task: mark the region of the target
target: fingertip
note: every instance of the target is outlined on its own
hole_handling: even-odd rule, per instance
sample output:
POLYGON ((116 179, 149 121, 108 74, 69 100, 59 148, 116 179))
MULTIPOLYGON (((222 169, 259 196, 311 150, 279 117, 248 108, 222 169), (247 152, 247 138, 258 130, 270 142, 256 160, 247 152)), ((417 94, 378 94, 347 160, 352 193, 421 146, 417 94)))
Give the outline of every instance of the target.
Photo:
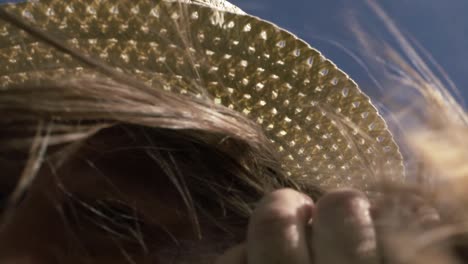
POLYGON ((313 200, 309 197, 301 193, 291 189, 280 189, 269 194, 262 199, 253 213, 249 223, 247 239, 247 253, 249 263, 263 264, 264 263, 310 263, 310 259, 307 242, 307 224, 312 216, 314 205, 313 200))
POLYGON ((258 204, 251 217, 249 225, 249 235, 257 236, 257 233, 264 229, 274 229, 283 226, 287 226, 293 224, 297 224, 298 222, 305 223, 311 218, 315 205, 312 199, 306 195, 291 189, 284 189, 276 190, 264 197, 258 204))
POLYGON ((318 264, 329 263, 372 263, 376 260, 377 248, 377 243, 372 219, 370 213, 370 204, 368 199, 362 192, 351 189, 333 191, 327 194, 320 199, 317 204, 316 213, 313 226, 313 248, 316 258, 318 264))

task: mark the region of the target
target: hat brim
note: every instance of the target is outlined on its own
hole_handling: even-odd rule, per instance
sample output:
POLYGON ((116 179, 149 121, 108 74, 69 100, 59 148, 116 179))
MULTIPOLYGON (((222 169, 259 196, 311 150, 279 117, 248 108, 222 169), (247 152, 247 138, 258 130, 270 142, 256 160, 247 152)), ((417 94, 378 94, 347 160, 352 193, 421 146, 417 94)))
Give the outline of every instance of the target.
MULTIPOLYGON (((31 2, 7 5, 8 10, 61 39, 67 44, 112 66, 132 75, 149 84, 163 81, 163 87, 174 92, 195 95, 202 90, 207 91, 215 102, 243 113, 261 125, 269 139, 273 142, 281 158, 282 165, 290 176, 298 180, 330 187, 355 187, 366 189, 368 185, 383 178, 401 180, 404 176, 402 157, 383 119, 367 97, 350 78, 316 50, 289 32, 261 19, 238 12, 234 13, 201 5, 175 1, 134 0, 124 1, 40 0, 31 2)), ((78 74, 92 70, 51 47, 41 43, 15 27, 0 21, 0 87, 19 84, 38 78, 58 78, 65 74, 78 74)))

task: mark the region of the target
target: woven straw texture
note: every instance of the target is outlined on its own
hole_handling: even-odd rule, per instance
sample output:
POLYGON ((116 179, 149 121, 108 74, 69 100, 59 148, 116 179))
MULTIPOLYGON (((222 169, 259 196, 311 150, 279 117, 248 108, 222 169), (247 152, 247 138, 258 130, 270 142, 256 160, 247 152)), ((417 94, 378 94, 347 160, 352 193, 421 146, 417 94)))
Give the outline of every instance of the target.
MULTIPOLYGON (((199 87, 205 88, 215 102, 243 113, 262 126, 266 134, 274 143, 281 158, 282 164, 290 176, 298 180, 330 187, 351 186, 366 189, 369 184, 385 177, 395 180, 402 180, 404 175, 401 155, 384 121, 369 100, 351 79, 317 51, 290 33, 268 22, 245 14, 237 8, 223 1, 199 1, 117 0, 40 0, 31 2, 6 6, 9 11, 24 18, 50 33, 64 40, 67 44, 95 57, 156 87, 163 79, 164 89, 183 94, 196 95, 199 87)), ((58 78, 63 75, 78 74, 89 70, 67 56, 35 40, 26 34, 0 20, 0 88, 48 76, 58 78)))

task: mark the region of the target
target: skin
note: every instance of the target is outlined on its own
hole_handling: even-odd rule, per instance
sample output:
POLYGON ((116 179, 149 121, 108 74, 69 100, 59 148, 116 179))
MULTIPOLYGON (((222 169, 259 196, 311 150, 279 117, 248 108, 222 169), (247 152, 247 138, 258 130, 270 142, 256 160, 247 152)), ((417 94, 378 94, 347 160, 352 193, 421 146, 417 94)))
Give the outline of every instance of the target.
MULTIPOLYGON (((277 263, 305 264, 310 263, 372 263, 360 261, 362 255, 359 249, 363 243, 367 245, 369 241, 361 238, 366 236, 366 225, 372 224, 368 216, 368 203, 365 197, 357 191, 347 190, 336 191, 328 194, 316 204, 307 196, 290 189, 282 189, 265 196, 259 203, 250 220, 247 232, 247 240, 243 243, 235 246, 219 257, 216 263, 235 264, 252 263, 256 264, 277 263), (335 222, 335 218, 342 219, 348 217, 351 221, 335 222), (339 259, 340 253, 352 258, 339 259), (340 236, 340 243, 332 238, 340 236), (353 259, 356 261, 342 262, 353 259)), ((58 191, 50 192, 50 181, 54 177, 50 174, 44 174, 29 196, 20 206, 0 238, 0 263, 34 264, 51 263, 85 263, 82 258, 73 254, 86 254, 93 259, 91 263, 129 263, 118 251, 118 247, 125 248, 136 263, 165 263, 159 257, 151 255, 144 257, 136 253, 138 245, 112 239, 103 232, 85 220, 81 220, 81 230, 77 232, 77 227, 63 219, 63 215, 56 207, 68 200, 58 191), (70 247, 83 249, 70 254, 64 254, 70 247), (75 258, 81 261, 73 262, 75 258)), ((186 216, 169 209, 167 203, 174 203, 169 207, 178 208, 182 202, 177 200, 177 195, 161 194, 150 204, 138 194, 143 192, 144 186, 127 179, 126 173, 114 173, 113 178, 113 186, 131 197, 140 210, 153 213, 144 215, 145 219, 151 219, 154 226, 165 225, 173 235, 181 239, 193 239, 186 216), (167 212, 164 218, 158 212, 167 212), (167 196, 162 204, 161 195, 167 196), (148 211, 144 206, 154 208, 148 211)), ((118 196, 105 181, 90 167, 78 161, 75 166, 70 165, 70 177, 64 177, 63 184, 74 187, 67 190, 73 193, 86 193, 94 199, 102 198, 104 192, 114 197, 118 196), (80 177, 80 184, 73 180, 80 177)), ((163 244, 154 244, 150 251, 158 252, 158 248, 163 248, 163 244)), ((153 234, 157 237, 165 234, 153 234)), ((162 181, 153 184, 164 184, 162 181)), ((145 185, 152 184, 147 181, 145 185)))
MULTIPOLYGON (((126 138, 113 138, 112 134, 98 139, 78 152, 58 170, 45 164, 25 198, 0 232, 0 263, 30 264, 79 263, 147 264, 168 263, 265 264, 285 263, 296 264, 326 264, 330 263, 357 264, 379 263, 376 237, 370 202, 362 192, 348 189, 331 191, 317 201, 292 189, 282 189, 269 193, 259 201, 250 219, 241 243, 234 242, 210 222, 200 222, 204 236, 200 240, 193 229, 183 200, 170 181, 156 164, 138 149, 130 150, 128 146, 142 146, 145 142, 135 142, 126 138), (117 217, 117 224, 105 220, 116 216, 113 212, 99 213, 99 202, 103 202, 118 212, 136 218, 130 221, 117 217), (110 235, 108 227, 122 236, 110 235), (224 253, 214 246, 229 248, 224 253), (87 208, 82 204, 98 209, 94 211, 87 208), (110 145, 106 141, 108 137, 112 138, 110 145)), ((379 208, 381 216, 385 217, 385 208, 379 208)), ((18 175, 8 170, 4 175, 18 175)))
POLYGON ((315 263, 319 264, 332 263, 377 263, 376 252, 376 239, 370 212, 370 204, 365 195, 355 190, 339 190, 327 193, 316 205, 310 198, 303 194, 290 189, 283 189, 274 192, 263 198, 251 218, 248 230, 247 241, 230 249, 218 259, 216 263, 243 264, 250 263, 254 264, 279 263, 306 264, 315 263))
MULTIPOLYGON (((134 146, 143 146, 138 142, 133 142, 131 138, 115 136, 107 134, 96 138, 74 155, 59 169, 53 168, 46 163, 38 174, 34 183, 10 219, 0 232, 0 263, 38 264, 71 263, 140 263, 164 263, 164 253, 168 248, 175 247, 175 239, 182 241, 197 241, 182 199, 167 177, 163 177, 161 169, 142 151, 134 146), (111 209, 101 215, 100 201, 111 209), (139 220, 120 219, 113 211, 139 220), (106 228, 115 230, 122 236, 111 235, 106 228), (117 218, 117 224, 105 218, 117 218), (136 150, 127 149, 132 147, 136 150)), ((203 224, 206 234, 213 233, 210 226, 203 224)), ((18 172, 6 171, 5 175, 18 176, 18 172)), ((202 243, 209 243, 203 239, 202 243)))

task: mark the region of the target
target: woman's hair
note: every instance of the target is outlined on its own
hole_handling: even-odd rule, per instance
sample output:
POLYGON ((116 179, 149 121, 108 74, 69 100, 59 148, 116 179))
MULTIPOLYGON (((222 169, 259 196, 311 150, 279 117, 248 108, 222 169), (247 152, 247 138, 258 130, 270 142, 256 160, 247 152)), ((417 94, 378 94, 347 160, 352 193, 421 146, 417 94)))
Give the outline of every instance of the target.
MULTIPOLYGON (((67 76, 67 79, 37 80, 25 84, 3 87, 0 99, 0 165, 6 174, 17 175, 17 183, 10 183, 10 194, 4 213, 5 222, 25 194, 44 164, 57 170, 85 146, 96 139, 116 148, 139 149, 164 172, 160 177, 167 177, 184 201, 195 231, 200 237, 199 217, 216 222, 220 219, 229 219, 238 226, 245 226, 254 205, 263 195, 275 189, 289 187, 307 192, 315 198, 322 192, 318 186, 300 186, 284 174, 270 142, 256 123, 234 110, 216 104, 206 96, 181 95, 165 91, 160 87, 151 87, 132 77, 112 69, 100 61, 90 58, 78 51, 70 49, 48 34, 26 24, 2 10, 0 15, 10 23, 22 28, 42 42, 53 46, 94 69, 87 74, 67 76), (121 147, 122 137, 139 138, 134 142, 121 147)), ((229 229, 229 222, 218 223, 225 229, 229 229)))
MULTIPOLYGON (((0 167, 6 175, 17 175, 13 181, 3 183, 9 191, 3 220, 7 222, 41 170, 48 168, 59 169, 84 149, 92 149, 98 146, 107 151, 137 151, 163 172, 159 177, 166 177, 184 202, 186 211, 195 233, 202 237, 201 221, 212 223, 227 233, 235 233, 233 240, 241 240, 250 214, 256 202, 264 195, 274 189, 290 187, 318 198, 322 192, 319 186, 296 183, 285 174, 271 144, 258 125, 236 111, 215 103, 203 93, 199 96, 174 94, 159 87, 151 87, 127 74, 114 70, 98 60, 90 58, 78 51, 69 48, 50 35, 26 24, 0 9, 0 17, 27 32, 45 44, 50 45, 88 66, 91 70, 84 74, 69 76, 65 79, 42 80, 19 85, 12 85, 2 88, 0 100, 0 167)), ((385 185, 383 191, 382 205, 389 206, 388 218, 396 224, 384 230, 384 234, 410 244, 413 238, 404 234, 414 234, 415 230, 406 230, 400 215, 390 213, 402 211, 402 205, 412 205, 407 194, 417 192, 435 206, 444 207, 432 201, 435 192, 425 193, 426 189, 385 185), (392 234, 396 229, 402 232, 392 234)), ((395 252, 402 250, 401 246, 393 245, 395 252)), ((425 233, 417 231, 415 237, 422 237, 425 233)), ((466 231, 458 229, 457 238, 466 231)), ((434 99, 428 91, 428 99, 434 99)), ((419 142, 417 146, 423 146, 425 142, 419 142)), ((405 71, 410 69, 400 64, 405 71)), ((448 108, 441 104, 436 107, 448 108)), ((431 108, 432 113, 440 113, 431 108)), ((437 122, 444 120, 438 116, 437 122)), ((100 154, 95 149, 90 152, 100 154)), ((447 237, 453 237, 451 232, 447 237)))

